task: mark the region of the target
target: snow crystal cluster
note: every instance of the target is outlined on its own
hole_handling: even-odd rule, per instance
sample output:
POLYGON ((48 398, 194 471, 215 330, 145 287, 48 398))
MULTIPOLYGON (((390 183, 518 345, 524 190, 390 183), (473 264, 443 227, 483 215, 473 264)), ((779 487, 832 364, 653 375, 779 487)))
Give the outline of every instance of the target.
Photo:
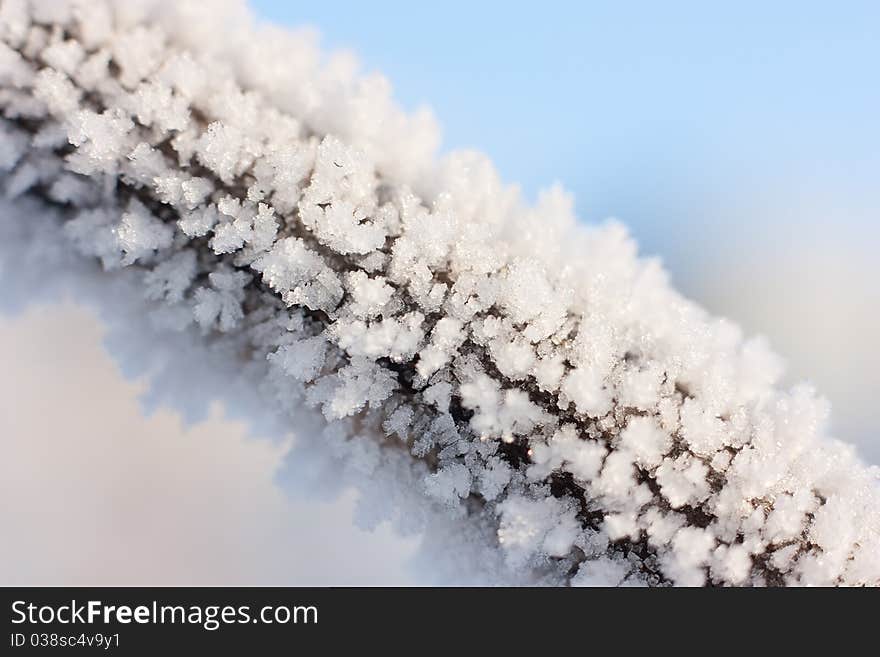
POLYGON ((880 497, 876 472, 860 464, 852 449, 827 437, 827 405, 806 386, 779 391, 780 363, 761 340, 744 340, 735 325, 712 317, 671 289, 657 261, 641 259, 621 225, 584 226, 576 221, 566 193, 553 188, 529 208, 479 154, 461 153, 435 160, 436 131, 428 114, 408 116, 392 105, 384 79, 357 77, 347 57, 322 58, 308 37, 255 25, 238 2, 2 0, 0 7, 0 178, 6 198, 27 197, 51 206, 69 246, 111 271, 126 267, 141 271, 144 292, 167 328, 202 331, 206 340, 234 339, 238 358, 263 365, 268 388, 283 407, 305 402, 321 410, 327 422, 326 437, 367 474, 384 460, 406 458, 416 474, 409 493, 427 496, 450 513, 490 528, 507 567, 547 584, 750 585, 875 585, 880 583, 880 497))

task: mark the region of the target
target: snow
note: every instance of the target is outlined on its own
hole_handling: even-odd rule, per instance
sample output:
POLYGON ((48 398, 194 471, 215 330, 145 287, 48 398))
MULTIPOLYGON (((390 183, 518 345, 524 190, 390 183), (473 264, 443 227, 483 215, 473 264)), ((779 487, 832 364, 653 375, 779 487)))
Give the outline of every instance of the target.
POLYGON ((115 230, 120 250, 123 254, 122 265, 129 265, 139 260, 143 261, 159 249, 166 249, 171 246, 173 235, 173 229, 169 226, 155 217, 137 200, 133 199, 129 205, 128 210, 122 214, 119 225, 115 230))
MULTIPOLYGON (((307 382, 314 380, 324 364, 327 345, 326 340, 320 336, 299 340, 292 343, 280 346, 276 351, 270 353, 267 357, 270 362, 279 366, 285 374, 298 380, 307 382)), ((393 423, 392 427, 399 426, 393 423)))
POLYGON ((288 306, 303 305, 314 310, 331 311, 343 296, 343 289, 339 278, 317 253, 307 248, 301 239, 289 237, 277 240, 268 252, 259 257, 252 265, 254 269, 262 274, 262 280, 273 290, 281 294, 283 299, 288 306))
POLYGON ((366 272, 360 271, 350 272, 347 278, 347 286, 352 297, 351 312, 357 317, 363 319, 369 319, 379 315, 391 299, 394 292, 393 288, 386 283, 386 279, 382 276, 370 277, 366 272))
POLYGON ((192 250, 182 250, 170 258, 157 264, 153 269, 146 272, 144 276, 144 283, 146 287, 145 295, 148 299, 157 300, 165 300, 173 304, 182 301, 186 292, 194 280, 197 270, 196 252, 192 250))
POLYGON ((660 464, 672 445, 672 438, 659 428, 654 418, 643 416, 633 416, 628 419, 625 429, 620 433, 620 448, 630 452, 636 464, 643 468, 650 469, 660 464))
POLYGON ((570 197, 555 187, 530 208, 479 153, 458 153, 436 161, 437 132, 427 115, 407 116, 393 105, 384 79, 358 77, 346 58, 321 59, 309 38, 255 25, 239 3, 63 1, 4 3, 0 16, 0 157, 5 195, 41 204, 52 219, 38 224, 46 241, 63 236, 65 249, 99 260, 114 277, 136 269, 163 323, 184 329, 193 322, 209 340, 226 345, 218 354, 257 371, 281 409, 302 401, 320 410, 328 424, 315 446, 343 458, 346 469, 366 483, 383 473, 400 484, 383 503, 400 516, 416 497, 430 508, 468 526, 474 554, 496 554, 511 580, 558 584, 877 584, 880 580, 880 495, 877 472, 859 463, 850 449, 827 434, 827 404, 806 386, 779 390, 780 362, 761 340, 745 340, 734 323, 714 318, 671 288, 657 261, 639 259, 636 246, 618 222, 586 227, 575 220, 570 197))

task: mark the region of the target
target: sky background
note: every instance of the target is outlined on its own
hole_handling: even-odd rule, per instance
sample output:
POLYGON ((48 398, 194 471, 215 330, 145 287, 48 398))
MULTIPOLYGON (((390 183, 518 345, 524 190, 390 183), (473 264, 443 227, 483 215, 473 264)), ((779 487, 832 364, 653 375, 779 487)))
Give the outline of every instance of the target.
MULTIPOLYGON (((444 150, 466 146, 488 152, 506 181, 520 183, 527 197, 557 180, 574 193, 579 214, 585 222, 616 216, 629 225, 646 253, 663 257, 677 286, 717 313, 735 318, 751 333, 764 333, 789 362, 792 380, 808 377, 833 401, 833 425, 838 436, 856 443, 866 459, 880 464, 876 396, 880 386, 880 358, 874 345, 880 332, 880 265, 876 254, 880 239, 880 88, 876 76, 880 53, 880 3, 741 2, 725 8, 720 3, 582 2, 308 3, 252 0, 264 19, 292 26, 311 24, 322 33, 325 46, 356 51, 367 70, 384 72, 405 108, 430 105, 444 130, 444 150)), ((194 423, 161 404, 145 414, 141 397, 149 384, 123 371, 105 344, 107 331, 95 314, 70 299, 0 313, 0 361, 8 375, 0 379, 0 516, 7 538, 0 546, 0 584, 409 584, 423 581, 409 564, 417 541, 396 537, 386 525, 368 533, 353 526, 354 491, 334 501, 301 499, 280 482, 287 444, 259 439, 220 407, 194 423)))

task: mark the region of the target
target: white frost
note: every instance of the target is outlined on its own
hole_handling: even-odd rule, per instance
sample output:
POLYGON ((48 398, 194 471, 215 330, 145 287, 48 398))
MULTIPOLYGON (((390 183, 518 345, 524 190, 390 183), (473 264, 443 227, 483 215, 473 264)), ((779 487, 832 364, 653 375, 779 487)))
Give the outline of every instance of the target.
MULTIPOLYGON (((283 409, 299 398, 321 410, 329 424, 319 443, 367 480, 390 471, 412 496, 427 494, 474 537, 495 536, 494 552, 521 581, 557 584, 877 585, 880 581, 880 496, 876 474, 827 433, 827 404, 807 387, 779 390, 780 362, 761 341, 746 340, 732 323, 715 319, 673 290, 656 261, 642 260, 621 224, 578 225, 568 195, 554 188, 530 209, 478 153, 457 153, 436 161, 437 133, 428 115, 407 116, 390 101, 387 82, 378 77, 360 78, 339 60, 326 62, 308 39, 255 25, 239 2, 27 0, 0 4, 0 177, 4 196, 41 204, 51 214, 39 230, 65 236, 66 249, 100 261, 107 271, 127 267, 141 271, 146 297, 160 304, 167 324, 196 327, 226 347, 216 353, 262 373, 267 388, 283 409)), ((390 509, 410 508, 399 495, 386 501, 390 509)))

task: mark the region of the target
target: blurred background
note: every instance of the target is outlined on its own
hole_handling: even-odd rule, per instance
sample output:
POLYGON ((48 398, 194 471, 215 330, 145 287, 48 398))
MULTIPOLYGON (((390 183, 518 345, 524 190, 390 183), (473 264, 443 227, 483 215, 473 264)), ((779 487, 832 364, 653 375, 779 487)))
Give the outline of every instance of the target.
MULTIPOLYGON (((880 464, 876 395, 880 388, 880 359, 875 343, 880 333, 880 265, 874 251, 880 246, 880 84, 880 4, 864 2, 809 3, 587 2, 291 2, 251 0, 255 11, 266 20, 291 26, 312 25, 323 35, 324 47, 351 49, 367 70, 385 73, 404 108, 431 106, 444 131, 443 149, 476 148, 490 154, 505 181, 519 183, 528 198, 557 180, 574 193, 579 216, 589 223, 613 216, 628 224, 645 254, 662 256, 676 286, 714 312, 737 320, 749 334, 764 333, 789 363, 789 382, 810 379, 831 401, 834 434, 855 444, 867 461, 880 464)), ((368 533, 353 526, 355 493, 350 491, 334 501, 299 498, 281 483, 287 446, 260 439, 218 406, 195 422, 160 404, 147 413, 139 402, 148 384, 124 372, 105 345, 107 329, 93 312, 70 300, 12 308, 0 288, 0 361, 9 375, 0 379, 0 517, 8 539, 0 543, 0 584, 400 584, 426 581, 409 564, 418 540, 398 538, 386 525, 368 533), (93 421, 111 407, 107 423, 93 421)))

